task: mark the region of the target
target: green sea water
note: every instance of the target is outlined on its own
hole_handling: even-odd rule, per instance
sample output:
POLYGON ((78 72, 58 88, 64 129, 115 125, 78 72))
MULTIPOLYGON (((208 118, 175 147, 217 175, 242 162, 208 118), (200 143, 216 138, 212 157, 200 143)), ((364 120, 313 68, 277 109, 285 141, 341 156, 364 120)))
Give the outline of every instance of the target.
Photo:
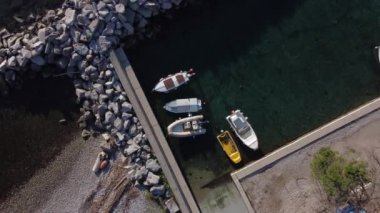
POLYGON ((261 152, 250 152, 241 145, 245 162, 253 160, 293 140, 368 101, 380 95, 380 73, 372 49, 380 40, 380 1, 372 0, 323 0, 283 1, 271 0, 267 1, 249 0, 232 1, 220 0, 217 1, 201 1, 172 14, 173 19, 158 19, 161 29, 156 39, 143 42, 127 52, 133 66, 163 129, 177 117, 166 112, 161 108, 165 103, 176 98, 198 97, 206 102, 203 113, 210 122, 208 135, 186 141, 170 140, 171 145, 190 182, 192 178, 186 168, 196 166, 215 171, 216 177, 231 168, 231 164, 224 155, 214 137, 220 129, 229 129, 225 117, 233 109, 241 109, 249 119, 257 134, 261 148, 261 152), (193 66, 197 74, 191 79, 190 83, 169 94, 158 94, 150 91, 161 77, 193 66))

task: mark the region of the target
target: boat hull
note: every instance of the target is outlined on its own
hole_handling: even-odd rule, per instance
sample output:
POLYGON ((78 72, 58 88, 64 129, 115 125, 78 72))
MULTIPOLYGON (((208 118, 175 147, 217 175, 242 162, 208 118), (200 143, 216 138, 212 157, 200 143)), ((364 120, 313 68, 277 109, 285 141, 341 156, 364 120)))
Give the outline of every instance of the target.
POLYGON ((237 146, 230 133, 228 132, 230 131, 223 131, 221 134, 217 135, 217 139, 222 148, 226 154, 230 159, 233 163, 237 164, 241 162, 241 156, 237 146))
POLYGON ((196 98, 189 98, 185 99, 177 99, 173 101, 166 103, 164 107, 167 111, 174 113, 192 113, 200 111, 202 109, 202 105, 201 100, 200 100, 196 98))
POLYGON ((153 89, 153 91, 165 93, 167 93, 171 91, 176 89, 189 81, 191 76, 195 74, 194 73, 185 71, 181 71, 172 75, 167 76, 169 77, 163 78, 157 83, 153 89))
POLYGON ((198 129, 188 129, 190 130, 185 129, 183 125, 188 122, 199 121, 203 120, 203 115, 196 115, 198 116, 193 116, 177 120, 172 123, 167 127, 168 135, 172 137, 182 138, 196 136, 201 135, 206 133, 206 129, 205 129, 200 125, 198 129))
MULTIPOLYGON (((238 131, 234 125, 231 120, 232 115, 230 115, 225 118, 238 137, 243 143, 245 145, 251 149, 254 150, 258 150, 259 146, 256 134, 253 129, 251 125, 244 119, 248 126, 250 130, 250 136, 246 138, 244 138, 240 135, 238 131)), ((240 110, 236 110, 232 112, 235 113, 240 113, 240 110)))

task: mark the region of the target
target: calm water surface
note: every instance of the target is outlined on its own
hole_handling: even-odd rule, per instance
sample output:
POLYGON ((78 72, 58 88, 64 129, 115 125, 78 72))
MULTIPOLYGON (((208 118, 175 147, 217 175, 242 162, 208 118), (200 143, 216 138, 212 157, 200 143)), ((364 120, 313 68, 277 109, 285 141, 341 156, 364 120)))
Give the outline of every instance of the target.
POLYGON ((225 116, 233 109, 240 108, 248 117, 258 136, 261 148, 260 152, 250 152, 242 146, 245 161, 250 161, 259 157, 316 128, 361 104, 380 95, 380 74, 375 65, 372 48, 380 39, 380 2, 373 0, 362 1, 356 0, 345 1, 341 0, 332 1, 294 0, 281 1, 277 0, 262 1, 254 0, 241 0, 237 2, 224 0, 200 2, 175 13, 172 20, 158 20, 162 27, 159 34, 155 40, 145 41, 133 49, 127 50, 132 64, 152 106, 165 132, 168 124, 175 120, 177 116, 165 112, 161 107, 167 102, 177 98, 198 97, 206 102, 203 113, 210 122, 207 135, 183 141, 173 140, 169 141, 191 184, 195 178, 204 178, 201 185, 208 182, 210 178, 198 177, 187 169, 194 166, 213 171, 217 177, 232 169, 231 165, 215 140, 215 136, 220 129, 229 129, 225 116), (150 91, 161 77, 193 66, 197 73, 187 85, 170 94, 157 94, 150 91))

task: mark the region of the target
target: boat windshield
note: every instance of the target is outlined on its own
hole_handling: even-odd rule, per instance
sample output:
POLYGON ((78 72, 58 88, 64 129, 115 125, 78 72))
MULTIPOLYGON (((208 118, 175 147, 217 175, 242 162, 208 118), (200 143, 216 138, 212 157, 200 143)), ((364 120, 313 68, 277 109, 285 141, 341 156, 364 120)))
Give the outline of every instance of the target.
POLYGON ((239 135, 244 139, 248 138, 251 134, 251 129, 246 120, 239 116, 240 117, 236 117, 236 119, 233 119, 233 123, 239 135))

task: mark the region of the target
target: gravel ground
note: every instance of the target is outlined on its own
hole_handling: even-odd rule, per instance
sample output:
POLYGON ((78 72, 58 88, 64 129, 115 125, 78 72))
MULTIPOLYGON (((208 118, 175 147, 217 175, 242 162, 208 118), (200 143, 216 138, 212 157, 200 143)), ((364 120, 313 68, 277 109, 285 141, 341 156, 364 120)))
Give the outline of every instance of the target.
MULTIPOLYGON (((347 158, 367 161, 375 184, 380 182, 380 164, 376 162, 375 157, 380 158, 380 111, 376 111, 324 138, 317 141, 311 145, 281 160, 261 173, 253 174, 242 181, 242 185, 255 211, 260 213, 273 212, 335 212, 336 206, 327 204, 326 200, 326 196, 315 180, 311 177, 310 162, 313 154, 322 147, 330 147, 342 154, 347 158)), ((374 190, 373 198, 378 198, 370 202, 366 207, 368 212, 378 212, 380 209, 380 204, 378 200, 380 197, 380 191, 378 185, 374 190)))
MULTIPOLYGON (((39 171, 25 184, 11 194, 4 202, 0 203, 0 212, 47 212, 51 213, 78 212, 81 206, 90 195, 95 192, 105 190, 101 187, 107 187, 107 184, 113 184, 107 182, 107 176, 112 172, 102 173, 98 176, 93 173, 91 169, 99 151, 99 145, 101 138, 91 138, 85 142, 81 137, 77 137, 70 142, 55 159, 45 168, 39 171)), ((146 199, 142 192, 133 187, 125 191, 125 195, 115 210, 115 212, 153 212, 158 209, 158 205, 152 201, 146 199)))

